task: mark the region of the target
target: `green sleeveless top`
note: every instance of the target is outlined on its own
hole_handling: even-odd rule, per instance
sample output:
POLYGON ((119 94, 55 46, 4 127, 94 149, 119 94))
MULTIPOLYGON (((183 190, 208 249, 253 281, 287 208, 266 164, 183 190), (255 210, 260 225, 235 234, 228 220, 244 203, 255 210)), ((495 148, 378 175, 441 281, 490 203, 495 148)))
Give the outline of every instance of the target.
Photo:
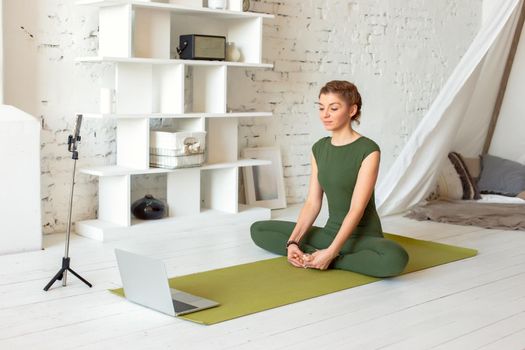
MULTIPOLYGON (((312 151, 316 161, 318 169, 318 180, 328 200, 329 218, 325 226, 325 230, 335 235, 338 231, 343 221, 349 210, 353 193, 356 183, 358 174, 362 161, 371 153, 380 149, 378 145, 372 140, 364 136, 362 136, 348 144, 340 146, 331 145, 331 137, 325 137, 317 141, 312 147, 312 151)), ((358 225, 351 236, 365 235, 382 237, 383 233, 380 219, 375 206, 375 190, 374 190, 364 212, 363 216, 358 225)))

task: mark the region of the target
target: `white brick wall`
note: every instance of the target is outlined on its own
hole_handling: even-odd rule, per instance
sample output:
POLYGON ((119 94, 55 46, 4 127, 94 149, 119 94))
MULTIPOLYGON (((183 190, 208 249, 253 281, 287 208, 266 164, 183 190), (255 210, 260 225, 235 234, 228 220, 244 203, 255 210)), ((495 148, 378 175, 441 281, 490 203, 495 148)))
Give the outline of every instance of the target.
MULTIPOLYGON (((355 82, 360 89, 364 102, 361 126, 357 130, 373 139, 383 148, 380 178, 388 169, 478 30, 481 17, 481 0, 420 0, 358 1, 322 0, 252 1, 252 11, 274 13, 277 18, 265 22, 263 59, 276 65, 273 70, 234 70, 230 77, 230 107, 274 111, 274 119, 245 119, 240 122, 240 147, 263 146, 277 144, 281 146, 288 203, 300 202, 305 198, 309 173, 309 155, 311 144, 325 133, 317 119, 316 99, 319 88, 330 79, 345 79, 355 82)), ((110 66, 77 64, 73 61, 76 56, 95 55, 98 42, 97 13, 95 9, 76 7, 73 0, 8 0, 4 2, 5 26, 5 101, 42 118, 42 189, 44 232, 65 232, 70 175, 72 163, 65 142, 72 128, 76 111, 97 111, 100 79, 109 71, 110 66)), ((111 164, 115 161, 115 126, 113 122, 84 121, 79 165, 111 164)), ((78 174, 73 221, 96 217, 97 205, 97 179, 78 174)), ((134 197, 141 197, 149 188, 155 194, 162 194, 164 179, 158 175, 145 179, 134 179, 134 197)))
POLYGON ((360 90, 364 102, 361 123, 357 130, 375 140, 382 149, 380 179, 384 176, 433 100, 472 40, 479 27, 481 18, 481 0, 461 1, 330 1, 258 1, 253 3, 252 10, 277 14, 275 20, 266 22, 264 55, 266 60, 275 64, 274 71, 254 71, 247 74, 238 73, 235 83, 240 92, 240 87, 251 86, 244 97, 262 108, 269 102, 276 116, 273 121, 259 120, 242 121, 240 130, 242 147, 277 144, 281 146, 288 203, 301 202, 306 197, 309 174, 310 144, 326 134, 317 119, 317 110, 315 104, 320 87, 332 78, 354 81, 360 90), (256 102, 247 95, 254 91, 258 94, 256 102))

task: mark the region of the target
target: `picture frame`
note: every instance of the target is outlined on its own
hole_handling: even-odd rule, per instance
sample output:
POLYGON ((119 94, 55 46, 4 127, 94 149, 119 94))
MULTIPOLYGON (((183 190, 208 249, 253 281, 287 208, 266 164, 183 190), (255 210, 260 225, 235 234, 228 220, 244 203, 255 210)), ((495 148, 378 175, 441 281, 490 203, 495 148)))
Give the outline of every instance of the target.
POLYGON ((246 148, 242 150, 242 156, 246 159, 262 159, 271 161, 271 165, 263 165, 247 167, 243 167, 243 174, 246 202, 247 204, 272 209, 281 209, 287 207, 284 183, 281 154, 279 147, 259 147, 255 148, 246 148))

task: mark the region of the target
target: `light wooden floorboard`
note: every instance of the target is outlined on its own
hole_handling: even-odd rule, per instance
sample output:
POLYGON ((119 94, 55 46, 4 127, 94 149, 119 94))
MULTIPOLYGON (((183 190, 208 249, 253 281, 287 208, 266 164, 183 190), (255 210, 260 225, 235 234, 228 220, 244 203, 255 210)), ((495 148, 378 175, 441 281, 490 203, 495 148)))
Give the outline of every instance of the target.
MULTIPOLYGON (((128 302, 124 299, 111 294, 106 289, 121 286, 113 250, 117 247, 159 257, 165 262, 170 276, 181 275, 270 258, 275 256, 258 248, 250 240, 248 222, 232 222, 218 227, 183 231, 132 235, 124 239, 103 243, 73 235, 71 247, 72 268, 95 285, 90 290, 73 276, 68 276, 68 286, 64 288, 57 282, 48 293, 41 290, 59 268, 63 252, 64 235, 45 236, 45 251, 0 256, 0 349, 281 349, 304 348, 329 349, 525 349, 525 231, 486 230, 481 228, 412 220, 398 216, 381 218, 384 231, 412 237, 479 249, 478 256, 460 261, 346 290, 210 326, 204 326, 170 317, 128 302)), ((295 206, 286 210, 274 212, 274 219, 295 220, 301 207, 295 206)), ((322 225, 326 211, 315 224, 322 225)))

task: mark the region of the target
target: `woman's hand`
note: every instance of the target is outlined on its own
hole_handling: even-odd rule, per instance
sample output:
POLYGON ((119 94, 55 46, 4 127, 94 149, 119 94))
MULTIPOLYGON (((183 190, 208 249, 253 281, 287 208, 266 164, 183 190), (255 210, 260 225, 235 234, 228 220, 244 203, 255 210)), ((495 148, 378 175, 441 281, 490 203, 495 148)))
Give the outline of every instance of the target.
POLYGON ((297 245, 293 244, 287 248, 287 254, 288 260, 293 266, 298 267, 304 267, 304 263, 303 256, 304 254, 297 245))
POLYGON ((310 255, 307 255, 304 260, 304 267, 309 268, 313 268, 322 270, 326 270, 329 266, 333 259, 334 259, 339 255, 334 252, 328 249, 324 249, 316 251, 310 255))

